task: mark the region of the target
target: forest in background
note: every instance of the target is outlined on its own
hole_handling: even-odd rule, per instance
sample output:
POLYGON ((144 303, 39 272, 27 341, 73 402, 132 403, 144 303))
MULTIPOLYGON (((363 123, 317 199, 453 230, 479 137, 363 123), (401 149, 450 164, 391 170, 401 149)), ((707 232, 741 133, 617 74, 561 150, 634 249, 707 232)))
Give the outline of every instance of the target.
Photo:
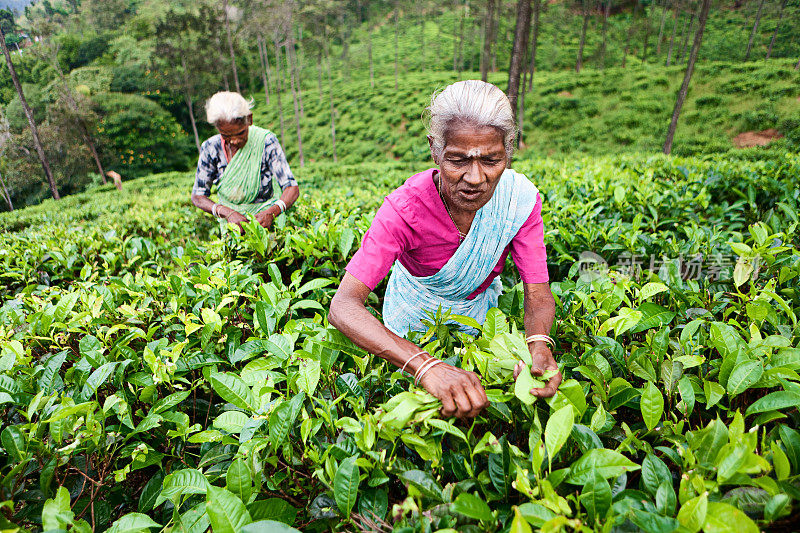
MULTIPOLYGON (((70 194, 105 182, 105 171, 114 170, 128 179, 159 171, 186 170, 193 166, 198 144, 214 130, 204 121, 203 104, 207 96, 220 89, 238 90, 254 99, 260 123, 278 133, 293 165, 303 165, 306 159, 357 162, 373 159, 426 160, 420 115, 433 90, 457 79, 483 76, 507 90, 520 3, 494 0, 417 1, 343 1, 273 2, 269 0, 170 2, 151 0, 44 0, 2 16, 6 39, 54 178, 48 187, 27 119, 6 65, 0 66, 0 172, 5 208, 34 204, 55 193, 70 194)), ((531 1, 526 42, 516 68, 523 89, 519 113, 523 131, 520 156, 659 150, 663 144, 674 100, 688 62, 702 2, 676 0, 605 2, 595 0, 544 2, 531 1)), ((771 149, 797 151, 800 123, 796 63, 800 56, 800 3, 796 0, 713 1, 697 59, 698 69, 675 140, 675 149, 682 154, 724 152, 734 146, 732 139, 741 132, 769 130, 776 139, 771 149)))

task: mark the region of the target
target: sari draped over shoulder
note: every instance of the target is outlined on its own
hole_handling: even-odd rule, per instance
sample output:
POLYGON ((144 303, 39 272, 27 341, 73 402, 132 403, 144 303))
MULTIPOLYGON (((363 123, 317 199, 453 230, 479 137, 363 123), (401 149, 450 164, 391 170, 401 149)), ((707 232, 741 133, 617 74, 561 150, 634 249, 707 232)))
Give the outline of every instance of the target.
POLYGON ((265 150, 265 143, 270 131, 256 126, 250 126, 247 141, 244 146, 237 151, 229 162, 220 180, 217 190, 219 203, 243 214, 254 215, 271 206, 274 202, 254 202, 261 188, 261 165, 265 150))
MULTIPOLYGON (((498 278, 484 291, 471 300, 467 299, 487 278, 497 264, 505 249, 531 214, 536 204, 538 190, 525 176, 511 169, 505 169, 491 199, 476 214, 467 237, 459 246, 454 254, 436 274, 422 277, 412 276, 398 259, 393 265, 384 300, 383 313, 384 324, 388 329, 401 336, 405 336, 411 331, 422 331, 426 329, 421 320, 429 317, 426 311, 449 310, 454 314, 468 316, 480 323, 484 323, 488 309, 496 306, 503 286, 498 278)), ((460 326, 465 332, 474 333, 474 329, 467 326, 460 326)))

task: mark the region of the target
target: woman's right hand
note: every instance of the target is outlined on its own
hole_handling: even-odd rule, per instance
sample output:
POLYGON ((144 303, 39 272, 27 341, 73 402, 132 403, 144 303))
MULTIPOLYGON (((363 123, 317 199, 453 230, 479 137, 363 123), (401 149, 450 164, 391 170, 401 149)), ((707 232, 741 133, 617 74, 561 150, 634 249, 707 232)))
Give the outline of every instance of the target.
POLYGON ((444 363, 435 366, 424 373, 420 383, 426 390, 442 402, 441 414, 446 417, 453 416, 460 418, 473 418, 489 405, 488 399, 477 375, 473 372, 463 370, 444 363))
POLYGON ((247 222, 247 218, 243 215, 237 211, 231 209, 230 213, 224 217, 228 223, 229 223, 238 225, 240 232, 244 234, 244 230, 242 226, 242 222, 247 222))

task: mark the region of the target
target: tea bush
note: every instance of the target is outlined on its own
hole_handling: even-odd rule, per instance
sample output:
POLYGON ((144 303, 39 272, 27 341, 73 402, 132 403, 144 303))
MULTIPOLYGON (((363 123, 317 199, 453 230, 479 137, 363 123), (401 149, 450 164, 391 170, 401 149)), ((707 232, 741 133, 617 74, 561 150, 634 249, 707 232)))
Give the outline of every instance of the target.
MULTIPOLYGON (((244 236, 220 239, 216 223, 187 204, 192 176, 178 172, 142 178, 120 193, 108 187, 2 216, 0 242, 0 406, 3 410, 0 464, 4 530, 215 531, 531 531, 752 531, 789 526, 799 498, 800 434, 796 431, 800 401, 798 190, 799 157, 785 153, 751 161, 746 151, 739 157, 621 157, 519 160, 514 164, 542 189, 549 264, 558 313, 552 331, 565 380, 555 398, 530 404, 515 393, 508 364, 523 356, 521 286, 511 265, 503 274, 505 293, 475 339, 451 328, 448 314, 431 316, 429 332, 416 338, 429 352, 481 375, 492 405, 473 422, 441 419, 436 401, 382 360, 355 347, 325 321, 330 297, 383 196, 422 166, 399 163, 347 165, 313 164, 298 173, 303 196, 270 233, 251 223, 244 236), (604 260, 588 270, 586 251, 604 260)), ((368 303, 378 315, 383 288, 368 303)))

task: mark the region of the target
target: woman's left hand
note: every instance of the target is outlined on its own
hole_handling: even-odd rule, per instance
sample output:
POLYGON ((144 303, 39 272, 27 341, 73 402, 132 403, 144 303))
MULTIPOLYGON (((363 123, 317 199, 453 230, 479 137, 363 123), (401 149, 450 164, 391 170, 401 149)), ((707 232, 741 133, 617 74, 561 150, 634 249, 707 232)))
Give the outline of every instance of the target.
MULTIPOLYGON (((550 350, 546 344, 535 343, 531 348, 532 365, 530 370, 533 375, 538 377, 548 371, 556 371, 557 373, 551 377, 543 388, 535 388, 530 391, 533 396, 546 398, 554 396, 563 379, 556 362, 550 350)), ((514 372, 515 379, 526 366, 521 360, 515 367, 514 372)))
POLYGON ((256 221, 263 227, 266 229, 269 229, 274 221, 275 217, 269 210, 265 210, 256 214, 255 217, 256 221))

